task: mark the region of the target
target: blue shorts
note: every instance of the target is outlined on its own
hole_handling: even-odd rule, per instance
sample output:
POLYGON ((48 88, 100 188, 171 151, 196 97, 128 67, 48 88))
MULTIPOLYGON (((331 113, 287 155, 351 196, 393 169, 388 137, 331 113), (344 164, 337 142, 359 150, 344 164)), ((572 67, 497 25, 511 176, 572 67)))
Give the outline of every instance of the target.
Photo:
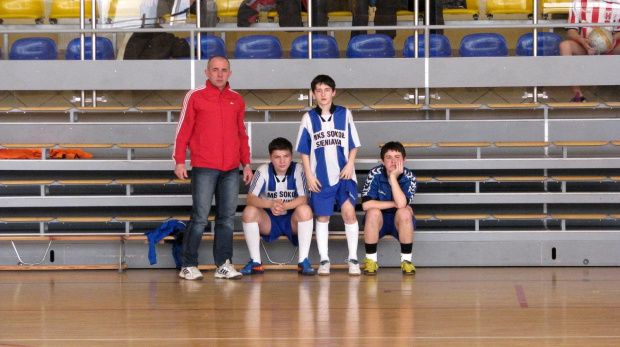
POLYGON ((265 242, 270 242, 274 241, 278 239, 283 235, 287 237, 296 248, 298 245, 298 240, 297 235, 292 235, 291 221, 294 210, 289 210, 286 215, 274 216, 271 211, 272 210, 265 209, 270 218, 271 222, 271 229, 269 235, 260 234, 265 242))
MULTIPOLYGON (((381 229, 379 233, 379 239, 380 239, 387 235, 391 235, 397 240, 399 240, 398 232, 395 226, 394 220, 395 218, 395 214, 391 213, 382 212, 383 219, 383 223, 381 229)), ((412 216, 412 220, 414 229, 414 232, 417 228, 417 225, 416 221, 415 216, 412 216)), ((365 216, 363 221, 365 224, 365 216)))
POLYGON ((332 216, 334 212, 334 203, 337 203, 337 210, 340 210, 343 204, 348 200, 350 201, 353 207, 355 207, 358 194, 356 182, 352 180, 340 180, 336 185, 325 187, 321 187, 321 193, 311 193, 309 200, 309 204, 316 216, 332 216))

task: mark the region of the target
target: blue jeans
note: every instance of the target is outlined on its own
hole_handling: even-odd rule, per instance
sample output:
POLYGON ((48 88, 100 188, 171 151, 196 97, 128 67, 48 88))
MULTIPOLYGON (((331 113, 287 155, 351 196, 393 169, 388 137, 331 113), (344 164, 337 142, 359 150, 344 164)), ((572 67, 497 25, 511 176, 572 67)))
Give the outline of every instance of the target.
POLYGON ((215 230, 213 250, 215 265, 220 266, 229 258, 232 263, 233 249, 233 238, 234 218, 237 207, 239 188, 239 169, 224 171, 194 167, 192 171, 192 194, 193 204, 191 217, 184 236, 182 257, 183 267, 198 266, 198 251, 208 219, 214 195, 216 203, 215 230))

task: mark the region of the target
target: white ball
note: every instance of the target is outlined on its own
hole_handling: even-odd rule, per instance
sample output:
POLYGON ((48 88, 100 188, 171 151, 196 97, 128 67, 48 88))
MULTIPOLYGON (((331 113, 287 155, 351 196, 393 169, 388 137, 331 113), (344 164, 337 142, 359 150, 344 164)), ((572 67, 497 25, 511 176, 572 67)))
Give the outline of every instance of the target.
POLYGON ((596 49, 597 53, 600 54, 606 53, 614 48, 614 41, 612 33, 608 30, 602 27, 595 27, 588 36, 588 38, 591 42, 591 46, 596 49))

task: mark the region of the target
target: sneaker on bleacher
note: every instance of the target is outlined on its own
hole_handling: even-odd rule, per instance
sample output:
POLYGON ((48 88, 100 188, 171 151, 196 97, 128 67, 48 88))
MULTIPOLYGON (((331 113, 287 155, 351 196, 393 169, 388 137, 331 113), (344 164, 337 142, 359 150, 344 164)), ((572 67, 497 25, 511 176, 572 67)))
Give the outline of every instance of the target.
POLYGON ((570 100, 570 102, 575 103, 586 103, 587 101, 585 97, 579 93, 576 93, 573 99, 570 100))
POLYGON ((240 271, 240 273, 244 275, 259 274, 263 274, 264 272, 264 268, 262 264, 263 263, 253 262, 255 261, 251 258, 247 265, 243 267, 240 271))
POLYGON ((374 275, 377 273, 378 267, 379 269, 378 263, 371 259, 367 259, 367 258, 363 260, 365 263, 364 274, 369 275, 374 275))
POLYGON ((414 275, 416 271, 415 267, 414 266, 410 261, 406 260, 403 260, 401 264, 401 269, 404 275, 414 275))
POLYGON ((178 276, 187 280, 202 280, 203 276, 200 271, 197 267, 183 267, 178 276))
POLYGON ((361 271, 359 265, 359 263, 357 259, 351 259, 347 260, 347 261, 349 265, 349 275, 355 276, 360 275, 361 275, 361 271))
POLYGON ((218 267, 217 268, 214 275, 216 279, 217 278, 232 279, 237 279, 242 277, 243 275, 235 269, 233 265, 231 264, 230 260, 227 259, 225 263, 218 267))
POLYGON ((316 270, 313 269, 307 257, 302 262, 298 263, 298 273, 303 275, 312 276, 317 274, 316 270))
POLYGON ((319 276, 320 275, 329 275, 330 273, 330 261, 328 260, 324 260, 322 261, 321 261, 317 272, 319 276))

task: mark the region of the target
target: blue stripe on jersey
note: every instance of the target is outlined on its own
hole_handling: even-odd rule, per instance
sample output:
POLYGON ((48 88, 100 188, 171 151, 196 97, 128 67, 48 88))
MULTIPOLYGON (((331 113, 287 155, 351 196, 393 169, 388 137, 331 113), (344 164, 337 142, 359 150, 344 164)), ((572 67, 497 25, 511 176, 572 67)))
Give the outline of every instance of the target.
POLYGON ((298 141, 298 146, 296 150, 300 153, 307 154, 305 155, 310 155, 311 153, 312 138, 307 129, 304 128, 301 135, 299 140, 298 141))
POLYGON ((320 132, 322 129, 322 121, 319 114, 317 113, 315 109, 309 110, 309 114, 314 134, 315 133, 320 132))
POLYGON ((297 166, 295 162, 292 162, 289 170, 289 174, 286 178, 287 188, 287 190, 294 190, 296 189, 295 180, 295 171, 297 166))
POLYGON ((315 157, 324 159, 322 160, 316 160, 315 177, 319 179, 319 180, 323 186, 329 186, 330 184, 327 178, 328 177, 327 164, 328 164, 326 160, 324 160, 325 156, 325 149, 326 148, 323 147, 315 149, 315 157))
POLYGON ((275 171, 272 163, 269 163, 268 172, 271 173, 267 176, 269 176, 268 183, 268 188, 267 190, 272 192, 275 191, 276 191, 276 178, 274 174, 273 174, 275 171))
MULTIPOLYGON (((259 170, 256 170, 256 171, 253 177, 249 190, 249 192, 253 192, 255 188, 257 183, 261 180, 261 175, 259 170)), ((261 196, 259 195, 264 192, 265 188, 264 185, 261 189, 261 190, 257 196, 261 196)))

